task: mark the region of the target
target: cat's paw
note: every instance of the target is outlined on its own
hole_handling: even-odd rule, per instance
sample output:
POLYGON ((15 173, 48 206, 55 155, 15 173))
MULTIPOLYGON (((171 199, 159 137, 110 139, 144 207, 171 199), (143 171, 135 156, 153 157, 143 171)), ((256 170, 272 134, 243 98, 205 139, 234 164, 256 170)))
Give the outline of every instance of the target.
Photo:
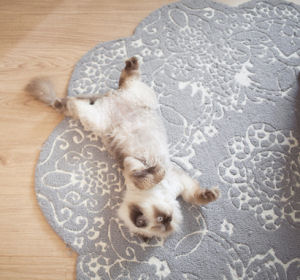
POLYGON ((212 202, 216 200, 220 197, 220 192, 218 188, 213 188, 211 189, 200 189, 196 192, 195 196, 196 200, 195 198, 197 204, 206 204, 212 202))
POLYGON ((126 63, 125 69, 126 71, 137 70, 139 68, 138 59, 135 57, 131 57, 130 59, 126 60, 125 65, 126 63))

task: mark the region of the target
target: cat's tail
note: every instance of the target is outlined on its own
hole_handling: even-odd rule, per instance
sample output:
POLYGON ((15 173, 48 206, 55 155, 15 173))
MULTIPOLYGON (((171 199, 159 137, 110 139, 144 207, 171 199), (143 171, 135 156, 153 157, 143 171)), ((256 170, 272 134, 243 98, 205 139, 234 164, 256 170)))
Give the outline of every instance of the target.
POLYGON ((64 113, 66 113, 67 108, 66 104, 67 99, 65 98, 58 98, 54 89, 53 83, 48 79, 50 78, 42 77, 32 79, 25 88, 26 89, 24 90, 37 99, 52 107, 58 111, 64 113))

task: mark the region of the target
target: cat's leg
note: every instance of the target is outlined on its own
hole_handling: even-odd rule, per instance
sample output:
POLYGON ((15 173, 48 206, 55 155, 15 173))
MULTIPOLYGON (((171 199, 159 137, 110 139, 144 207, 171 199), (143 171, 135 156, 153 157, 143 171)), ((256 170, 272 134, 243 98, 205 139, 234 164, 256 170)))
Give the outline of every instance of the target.
POLYGON ((101 136, 104 131, 110 126, 111 122, 110 111, 111 113, 110 107, 107 101, 103 101, 103 96, 92 96, 88 97, 68 97, 66 101, 66 110, 65 114, 70 116, 74 118, 78 118, 86 130, 92 131, 101 136))
POLYGON ((190 203, 198 205, 204 205, 211 202, 215 201, 220 195, 219 189, 217 188, 208 189, 200 187, 199 182, 192 178, 185 172, 182 170, 178 168, 174 168, 173 170, 174 170, 183 188, 181 194, 184 200, 190 203))
POLYGON ((139 65, 138 61, 136 57, 132 57, 125 62, 125 66, 121 73, 119 81, 119 90, 123 92, 123 98, 124 98, 136 105, 141 106, 152 109, 157 109, 158 103, 156 95, 154 91, 146 84, 140 80, 139 65))
POLYGON ((136 79, 139 79, 140 74, 139 71, 139 65, 138 61, 136 57, 131 57, 130 59, 126 60, 124 69, 122 70, 121 75, 119 81, 119 88, 121 89, 125 89, 129 86, 129 82, 136 79))

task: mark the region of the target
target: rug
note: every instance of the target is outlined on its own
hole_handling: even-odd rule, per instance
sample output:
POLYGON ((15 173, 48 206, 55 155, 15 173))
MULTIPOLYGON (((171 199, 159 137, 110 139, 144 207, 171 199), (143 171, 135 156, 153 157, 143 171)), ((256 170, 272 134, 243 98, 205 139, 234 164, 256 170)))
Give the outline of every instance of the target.
POLYGON ((300 6, 278 0, 252 1, 237 7, 231 7, 206 0, 184 0, 163 7, 151 14, 140 23, 131 37, 99 44, 85 55, 76 66, 69 84, 68 92, 70 96, 92 93, 105 93, 109 88, 118 88, 118 79, 126 58, 137 55, 141 65, 142 79, 157 92, 160 106, 159 110, 165 123, 169 139, 172 161, 187 171, 205 187, 219 186, 223 196, 217 201, 204 207, 193 206, 180 200, 183 209, 184 221, 180 232, 173 235, 164 243, 156 238, 146 243, 129 233, 116 214, 124 189, 123 179, 116 163, 107 153, 98 137, 89 131, 85 131, 77 121, 67 118, 60 123, 43 146, 36 170, 36 193, 39 205, 49 223, 66 244, 78 253, 77 266, 77 279, 199 279, 207 280, 252 279, 258 280, 273 279, 300 279, 300 112, 297 76, 300 70, 300 6))

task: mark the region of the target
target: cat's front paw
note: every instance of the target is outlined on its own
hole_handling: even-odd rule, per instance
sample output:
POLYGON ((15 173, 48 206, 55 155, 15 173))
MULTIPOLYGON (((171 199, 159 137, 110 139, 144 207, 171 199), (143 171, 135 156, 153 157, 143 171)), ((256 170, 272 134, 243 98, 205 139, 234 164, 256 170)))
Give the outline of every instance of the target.
POLYGON ((218 199, 220 195, 220 192, 218 188, 215 188, 211 189, 200 189, 196 191, 195 197, 196 203, 201 205, 209 203, 214 201, 218 199))

